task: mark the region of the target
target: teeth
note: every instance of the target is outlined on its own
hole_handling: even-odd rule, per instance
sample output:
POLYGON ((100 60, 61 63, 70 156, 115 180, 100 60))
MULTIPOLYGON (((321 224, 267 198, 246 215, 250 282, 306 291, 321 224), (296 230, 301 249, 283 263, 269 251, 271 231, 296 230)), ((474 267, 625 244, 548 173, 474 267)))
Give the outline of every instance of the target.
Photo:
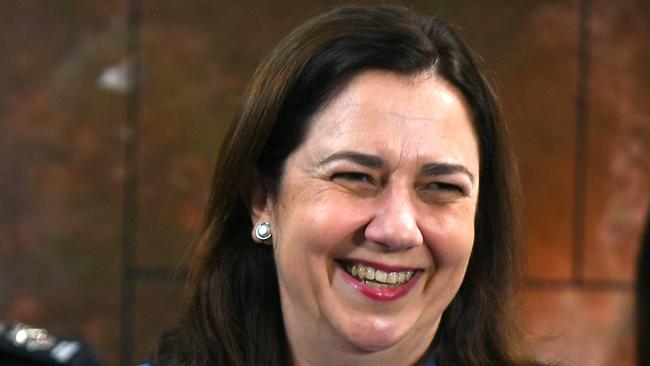
POLYGON ((365 284, 371 287, 377 288, 381 288, 381 284, 378 283, 373 281, 364 281, 365 284))
POLYGON ((369 280, 374 280, 376 275, 375 270, 374 268, 370 267, 368 267, 366 273, 365 278, 369 280))
POLYGON ((385 289, 389 288, 389 285, 372 281, 364 281, 364 285, 365 284, 371 287, 381 289, 385 289))
POLYGON ((384 289, 390 287, 403 284, 409 281, 414 276, 414 271, 392 272, 387 272, 362 264, 349 264, 346 269, 352 276, 362 281, 367 285, 376 288, 384 289))
POLYGON ((387 276, 386 272, 379 270, 377 270, 375 274, 375 278, 377 282, 386 282, 386 278, 387 276))
POLYGON ((399 272, 398 275, 397 282, 402 283, 404 283, 406 280, 406 276, 407 276, 405 272, 399 272))
POLYGON ((362 278, 366 278, 366 271, 369 269, 365 266, 359 266, 359 269, 357 271, 357 277, 362 278))

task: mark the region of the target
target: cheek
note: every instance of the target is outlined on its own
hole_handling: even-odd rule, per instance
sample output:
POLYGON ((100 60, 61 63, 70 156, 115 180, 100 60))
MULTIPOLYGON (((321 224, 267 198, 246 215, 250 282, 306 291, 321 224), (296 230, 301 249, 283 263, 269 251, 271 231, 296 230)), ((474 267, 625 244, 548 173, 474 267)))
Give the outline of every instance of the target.
POLYGON ((315 207, 310 221, 313 231, 313 235, 317 235, 325 247, 335 246, 337 243, 348 242, 366 226, 371 218, 370 210, 365 208, 366 204, 359 202, 356 205, 349 200, 343 199, 336 199, 335 197, 324 204, 315 207))
POLYGON ((293 255, 320 254, 329 254, 334 251, 343 243, 347 243, 367 224, 371 217, 370 211, 367 204, 360 200, 351 199, 340 192, 324 191, 319 194, 311 194, 307 197, 298 195, 277 213, 279 233, 277 238, 279 247, 289 245, 295 248, 300 247, 298 253, 294 251, 293 255))
POLYGON ((274 242, 275 258, 282 288, 288 296, 296 301, 307 302, 316 302, 314 295, 323 292, 324 278, 332 279, 335 269, 335 263, 332 258, 344 256, 349 248, 351 239, 367 221, 367 211, 360 204, 351 204, 349 200, 342 199, 336 195, 331 195, 320 200, 320 196, 312 195, 309 201, 300 196, 295 196, 295 200, 287 201, 275 211, 274 217, 277 228, 274 232, 274 242))
POLYGON ((459 265, 465 265, 468 261, 472 250, 474 239, 474 217, 473 210, 471 214, 466 214, 457 212, 454 214, 450 213, 446 214, 442 213, 434 217, 426 227, 424 235, 426 242, 434 256, 437 268, 444 268, 455 267, 459 265))

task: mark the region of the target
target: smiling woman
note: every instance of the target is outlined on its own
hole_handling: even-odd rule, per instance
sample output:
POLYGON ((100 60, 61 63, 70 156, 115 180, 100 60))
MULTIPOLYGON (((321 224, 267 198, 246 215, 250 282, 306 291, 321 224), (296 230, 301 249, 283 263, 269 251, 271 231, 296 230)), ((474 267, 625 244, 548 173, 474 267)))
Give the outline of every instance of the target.
POLYGON ((214 177, 211 199, 201 238, 197 242, 190 271, 188 308, 178 329, 163 337, 153 363, 171 365, 508 365, 536 364, 523 353, 512 317, 513 282, 517 274, 519 237, 516 176, 495 99, 466 46, 445 22, 396 6, 352 6, 339 8, 315 18, 293 31, 257 69, 224 143, 214 177))
POLYGON ((269 222, 273 228, 273 239, 265 242, 273 245, 278 276, 283 318, 292 355, 297 364, 311 365, 337 360, 336 364, 358 364, 361 360, 376 364, 415 364, 427 350, 433 339, 442 314, 460 287, 471 252, 474 236, 474 222, 478 188, 468 177, 479 172, 478 146, 469 116, 459 93, 444 80, 435 76, 401 76, 387 71, 365 71, 350 80, 325 107, 313 116, 304 140, 287 158, 278 195, 263 195, 253 200, 253 222, 269 222), (447 168, 430 170, 431 166, 447 168))

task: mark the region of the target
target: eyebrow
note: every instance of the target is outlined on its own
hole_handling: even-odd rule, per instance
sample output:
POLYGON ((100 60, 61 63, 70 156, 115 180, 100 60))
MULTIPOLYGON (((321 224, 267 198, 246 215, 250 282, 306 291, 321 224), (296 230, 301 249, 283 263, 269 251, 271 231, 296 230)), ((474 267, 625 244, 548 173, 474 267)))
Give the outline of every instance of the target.
POLYGON ((351 151, 341 151, 333 154, 320 161, 319 166, 322 166, 336 160, 348 160, 363 166, 376 169, 381 168, 384 166, 382 159, 374 155, 367 154, 351 151))
POLYGON ((421 175, 448 175, 460 173, 467 175, 471 183, 474 184, 474 176, 465 166, 457 164, 441 163, 430 163, 424 165, 421 170, 421 175))
MULTIPOLYGON (((369 168, 379 169, 383 167, 384 163, 382 159, 374 155, 361 153, 353 151, 340 151, 330 155, 319 162, 319 166, 325 165, 333 161, 340 160, 347 160, 369 168)), ((474 184, 474 175, 464 166, 459 164, 443 163, 428 163, 423 166, 419 175, 427 176, 432 175, 436 176, 456 174, 460 173, 466 175, 472 184, 474 184)))

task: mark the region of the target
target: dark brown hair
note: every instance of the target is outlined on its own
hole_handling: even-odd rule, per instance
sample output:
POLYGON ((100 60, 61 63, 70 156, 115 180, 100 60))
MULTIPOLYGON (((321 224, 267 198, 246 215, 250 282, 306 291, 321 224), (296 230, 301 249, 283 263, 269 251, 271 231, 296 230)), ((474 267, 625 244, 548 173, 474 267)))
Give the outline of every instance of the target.
POLYGON ((506 132, 493 91, 477 66, 476 59, 450 26, 437 18, 418 14, 406 8, 393 6, 345 6, 316 17, 294 30, 261 64, 254 75, 223 144, 213 180, 212 193, 201 236, 197 243, 190 268, 188 308, 178 329, 162 338, 154 363, 164 360, 171 365, 286 365, 292 363, 284 330, 272 248, 255 244, 251 237, 252 224, 243 194, 253 174, 259 177, 270 194, 276 193, 282 177, 284 161, 302 141, 311 116, 351 78, 364 70, 377 69, 408 76, 432 69, 462 93, 470 110, 479 142, 480 166, 480 193, 475 224, 475 243, 463 284, 445 312, 429 352, 439 365, 513 365, 526 363, 519 346, 512 306, 514 280, 518 273, 520 238, 517 174, 506 139, 506 132))

